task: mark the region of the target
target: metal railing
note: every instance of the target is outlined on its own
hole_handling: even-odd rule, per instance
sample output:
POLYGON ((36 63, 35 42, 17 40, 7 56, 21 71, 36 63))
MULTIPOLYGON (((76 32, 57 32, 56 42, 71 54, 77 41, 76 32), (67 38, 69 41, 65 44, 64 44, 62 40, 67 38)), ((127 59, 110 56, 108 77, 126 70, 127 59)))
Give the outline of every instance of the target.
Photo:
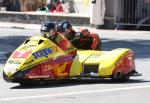
POLYGON ((115 0, 115 24, 129 25, 144 26, 150 26, 150 0, 115 0))

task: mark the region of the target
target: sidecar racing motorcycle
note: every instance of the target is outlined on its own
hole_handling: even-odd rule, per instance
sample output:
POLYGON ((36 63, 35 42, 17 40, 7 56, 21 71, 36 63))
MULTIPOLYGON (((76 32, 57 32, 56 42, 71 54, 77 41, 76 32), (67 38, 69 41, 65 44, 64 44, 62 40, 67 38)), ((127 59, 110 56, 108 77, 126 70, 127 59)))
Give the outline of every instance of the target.
POLYGON ((68 41, 63 44, 59 45, 48 39, 39 36, 35 36, 28 39, 20 46, 14 51, 8 59, 6 64, 3 70, 3 77, 5 81, 9 82, 18 83, 22 85, 22 86, 27 84, 28 83, 39 82, 43 82, 53 80, 66 79, 77 78, 75 79, 81 78, 79 79, 86 78, 109 78, 113 80, 125 81, 129 81, 130 76, 134 75, 136 70, 135 69, 134 56, 133 51, 127 48, 119 48, 109 51, 87 50, 78 50, 68 41))

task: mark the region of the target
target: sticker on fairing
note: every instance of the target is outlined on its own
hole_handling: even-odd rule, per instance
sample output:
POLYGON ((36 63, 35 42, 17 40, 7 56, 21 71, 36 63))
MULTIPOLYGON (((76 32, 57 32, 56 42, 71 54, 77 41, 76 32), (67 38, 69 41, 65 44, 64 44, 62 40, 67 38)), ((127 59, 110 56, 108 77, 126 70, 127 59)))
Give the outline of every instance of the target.
POLYGON ((53 54, 55 52, 50 48, 45 48, 47 49, 43 49, 36 52, 32 54, 34 57, 34 59, 37 59, 43 57, 49 58, 48 57, 49 54, 53 54))
POLYGON ((32 51, 26 51, 28 52, 20 51, 15 51, 12 56, 12 58, 27 58, 28 56, 32 51))

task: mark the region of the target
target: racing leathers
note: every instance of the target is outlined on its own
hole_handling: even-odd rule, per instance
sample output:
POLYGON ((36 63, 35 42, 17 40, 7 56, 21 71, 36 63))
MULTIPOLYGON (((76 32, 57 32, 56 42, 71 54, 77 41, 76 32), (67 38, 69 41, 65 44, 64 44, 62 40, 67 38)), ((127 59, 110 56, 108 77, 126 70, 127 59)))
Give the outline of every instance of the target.
POLYGON ((80 32, 77 32, 73 31, 71 32, 67 35, 66 36, 66 37, 73 45, 74 46, 78 49, 91 49, 91 46, 93 42, 93 38, 90 36, 86 36, 80 32))
POLYGON ((49 39, 53 41, 55 43, 62 49, 66 51, 67 50, 72 48, 72 45, 63 34, 56 32, 55 34, 49 37, 49 39))

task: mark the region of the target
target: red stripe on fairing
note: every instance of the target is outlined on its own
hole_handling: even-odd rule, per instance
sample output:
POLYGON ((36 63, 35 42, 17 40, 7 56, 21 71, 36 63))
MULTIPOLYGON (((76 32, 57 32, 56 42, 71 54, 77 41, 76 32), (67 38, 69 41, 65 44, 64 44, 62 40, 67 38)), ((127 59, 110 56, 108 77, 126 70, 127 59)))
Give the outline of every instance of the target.
POLYGON ((39 75, 39 78, 45 76, 46 79, 46 77, 48 78, 52 78, 65 77, 69 76, 70 72, 70 70, 75 54, 73 53, 72 53, 62 56, 59 57, 54 60, 50 60, 44 63, 38 65, 32 68, 30 72, 29 71, 27 75, 26 73, 26 78, 30 78, 30 77, 34 78, 35 77, 37 78, 39 75))
POLYGON ((116 63, 116 66, 112 73, 113 75, 118 71, 120 70, 126 74, 127 74, 133 70, 135 69, 134 56, 132 51, 129 52, 122 58, 116 63))
POLYGON ((47 62, 44 63, 47 64, 55 64, 59 62, 59 63, 63 62, 63 63, 65 62, 69 62, 73 60, 75 56, 75 53, 69 53, 69 54, 57 57, 56 59, 51 60, 47 62))

